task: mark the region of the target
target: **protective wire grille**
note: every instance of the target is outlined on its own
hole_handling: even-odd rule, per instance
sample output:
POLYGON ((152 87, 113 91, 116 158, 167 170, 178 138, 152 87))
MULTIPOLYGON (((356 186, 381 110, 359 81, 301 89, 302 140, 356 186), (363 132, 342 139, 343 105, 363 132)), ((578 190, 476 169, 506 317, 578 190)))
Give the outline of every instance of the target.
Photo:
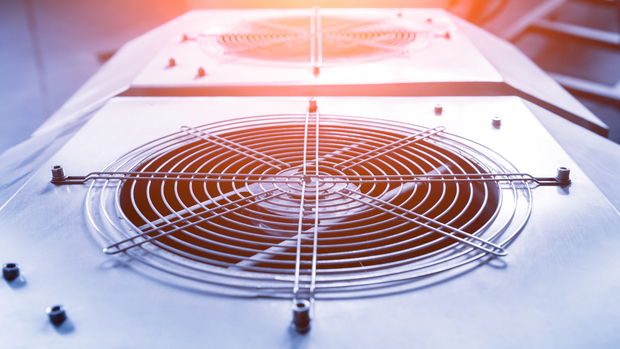
POLYGON ((320 65, 324 62, 336 62, 392 55, 406 55, 426 45, 431 35, 427 30, 411 29, 411 23, 401 23, 394 18, 374 19, 361 19, 327 16, 321 16, 319 10, 307 17, 290 17, 274 18, 245 22, 221 31, 209 32, 201 39, 203 49, 207 51, 273 61, 302 62, 310 62, 314 65, 320 65))
POLYGON ((125 252, 153 267, 188 279, 269 296, 300 296, 377 289, 451 269, 485 256, 506 254, 503 248, 521 228, 530 214, 531 188, 523 181, 507 179, 517 170, 495 153, 475 143, 446 133, 442 127, 432 129, 399 123, 343 116, 321 115, 317 112, 304 115, 271 115, 232 120, 196 127, 183 127, 181 131, 148 144, 129 153, 108 167, 105 171, 132 172, 131 176, 116 180, 95 181, 89 190, 88 211, 95 228, 110 242, 107 253, 125 252), (493 175, 494 180, 483 180, 471 174, 493 175))

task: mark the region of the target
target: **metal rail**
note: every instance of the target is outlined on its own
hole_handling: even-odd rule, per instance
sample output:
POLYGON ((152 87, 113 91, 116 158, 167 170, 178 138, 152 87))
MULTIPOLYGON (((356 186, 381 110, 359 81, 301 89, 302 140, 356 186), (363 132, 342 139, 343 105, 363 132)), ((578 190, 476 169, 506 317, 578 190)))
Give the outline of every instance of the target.
POLYGON ((364 154, 362 154, 346 160, 335 166, 335 167, 339 167, 346 163, 356 160, 364 156, 369 156, 369 155, 387 148, 393 146, 395 147, 386 151, 370 157, 351 165, 341 168, 344 170, 348 169, 352 167, 386 154, 395 150, 416 142, 420 140, 431 136, 446 129, 442 126, 441 126, 432 129, 428 129, 398 140, 380 147, 371 150, 364 154), (406 141, 406 143, 396 146, 394 145, 406 141), (428 134, 423 136, 426 132, 428 134))
POLYGON ((320 184, 329 183, 413 183, 417 182, 422 183, 440 182, 444 183, 459 182, 532 182, 542 186, 564 186, 571 183, 570 179, 563 180, 557 177, 535 177, 526 173, 482 173, 460 174, 434 174, 412 175, 354 175, 350 176, 337 175, 323 176, 318 174, 314 175, 280 175, 258 174, 228 173, 194 173, 172 172, 146 172, 130 171, 128 172, 92 172, 85 176, 67 176, 60 178, 52 178, 50 182, 57 185, 83 184, 91 180, 145 180, 149 181, 156 180, 210 182, 257 183, 296 183, 307 182, 313 179, 320 184), (222 177, 245 177, 243 178, 220 178, 222 177))
MULTIPOLYGON (((293 298, 297 300, 297 295, 299 290, 301 255, 301 240, 303 228, 304 203, 305 199, 306 181, 301 181, 301 193, 299 205, 298 221, 297 242, 296 252, 295 271, 293 291, 293 298)), ((310 110, 308 110, 306 114, 304 133, 303 158, 303 162, 302 172, 304 176, 307 174, 307 164, 306 166, 307 152, 308 130, 309 124, 310 110)))
POLYGON ((320 8, 316 6, 312 8, 311 20, 310 39, 310 53, 311 57, 310 58, 313 72, 316 77, 319 74, 322 63, 322 34, 321 21, 320 8))
POLYGON ((370 206, 404 219, 451 238, 496 256, 504 256, 508 254, 502 247, 459 229, 425 216, 392 204, 386 201, 358 192, 354 192, 351 196, 348 189, 345 189, 338 193, 340 195, 370 206), (443 231, 439 229, 407 217, 406 214, 414 215, 417 218, 424 219, 430 223, 438 225, 444 228, 466 236, 483 244, 491 246, 494 249, 490 249, 454 235, 443 231), (354 197, 353 195, 359 195, 368 199, 378 202, 382 205, 390 206, 393 210, 388 210, 378 205, 354 197), (405 214, 400 214, 393 211, 395 209, 397 209, 405 212, 405 214))
MULTIPOLYGON (((170 222, 160 226, 151 225, 150 229, 143 230, 140 234, 131 237, 115 243, 104 248, 103 252, 107 254, 116 254, 141 245, 182 230, 221 216, 225 214, 239 210, 249 206, 272 198, 271 192, 278 189, 272 189, 272 190, 242 198, 217 207, 211 210, 193 214, 173 222, 170 222), (266 198, 255 200, 243 205, 237 206, 231 209, 227 209, 228 206, 233 206, 260 196, 266 194, 266 198), (202 215, 211 213, 219 209, 225 209, 225 212, 217 213, 207 217, 202 217, 202 215), (201 219, 194 222, 188 222, 188 220, 199 216, 201 219), (169 227, 174 227, 174 229, 165 232, 160 230, 169 227), (157 231, 161 232, 157 235, 152 237, 148 235, 157 231), (174 226, 182 221, 187 223, 179 227, 174 226), (121 248, 120 246, 126 243, 131 243, 131 245, 121 248), (134 241, 138 238, 145 239, 141 241, 134 241)), ((286 194, 286 191, 272 196, 278 196, 286 194)))
MULTIPOLYGON (((305 35, 295 34, 290 34, 284 37, 278 37, 270 38, 269 41, 260 43, 253 43, 249 46, 233 49, 227 49, 226 53, 228 54, 237 53, 241 53, 250 51, 258 49, 262 49, 267 47, 276 45, 306 37, 305 35)), ((247 37, 247 34, 243 34, 243 35, 247 37)))
MULTIPOLYGON (((319 216, 320 192, 318 183, 315 187, 315 198, 314 227, 313 244, 312 265, 311 276, 310 295, 311 303, 314 299, 314 293, 316 286, 316 280, 318 248, 318 234, 319 216)), ((319 155, 319 121, 320 119, 318 107, 315 113, 315 173, 318 179, 319 173, 320 158, 319 155)))
POLYGON ((248 152, 252 152, 256 155, 259 155, 272 161, 279 163, 286 167, 291 166, 275 158, 240 144, 207 132, 188 126, 182 126, 180 131, 187 134, 216 144, 238 153, 241 155, 246 156, 263 163, 267 165, 275 168, 281 170, 281 167, 274 165, 255 156, 251 154, 248 154, 238 149, 229 146, 232 145, 242 149, 248 152), (219 143, 209 138, 214 138, 222 143, 219 143), (231 145, 224 144, 226 143, 231 145))

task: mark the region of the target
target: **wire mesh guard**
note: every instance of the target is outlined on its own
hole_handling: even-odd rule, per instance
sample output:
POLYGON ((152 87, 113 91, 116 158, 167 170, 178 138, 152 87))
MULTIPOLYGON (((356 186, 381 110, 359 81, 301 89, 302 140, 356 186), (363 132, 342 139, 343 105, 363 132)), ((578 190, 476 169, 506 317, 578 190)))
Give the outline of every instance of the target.
POLYGON ((328 16, 321 16, 319 9, 314 9, 312 15, 307 17, 284 17, 244 22, 223 30, 215 29, 206 33, 201 39, 202 48, 206 51, 221 54, 230 54, 264 60, 294 62, 309 62, 316 66, 326 62, 337 62, 391 55, 406 55, 428 44, 429 40, 434 34, 426 30, 412 27, 412 23, 397 20, 396 18, 362 19, 328 16))
POLYGON ((431 129, 392 121, 333 115, 319 115, 318 111, 304 115, 269 115, 223 121, 194 128, 188 127, 129 152, 96 175, 90 187, 87 202, 88 215, 97 230, 110 244, 105 251, 110 254, 124 252, 154 268, 191 280, 235 290, 276 297, 328 297, 341 293, 382 289, 460 266, 485 256, 506 255, 504 248, 525 224, 531 209, 531 189, 527 178, 520 176, 510 163, 494 152, 476 143, 445 132, 443 126, 431 129))

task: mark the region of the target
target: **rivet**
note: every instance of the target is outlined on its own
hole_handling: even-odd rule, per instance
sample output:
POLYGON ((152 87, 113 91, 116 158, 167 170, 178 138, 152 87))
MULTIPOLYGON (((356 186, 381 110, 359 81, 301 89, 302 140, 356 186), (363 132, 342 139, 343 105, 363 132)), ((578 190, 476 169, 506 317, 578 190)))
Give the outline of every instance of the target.
POLYGON ((441 115, 443 111, 443 108, 441 104, 436 104, 434 108, 435 114, 437 115, 441 115))
POLYGON ((293 319, 292 324, 296 331, 300 333, 304 333, 309 331, 311 323, 310 314, 310 302, 306 300, 293 300, 293 319))
POLYGON ((67 317, 66 314, 65 310, 62 305, 55 305, 50 307, 49 306, 46 310, 47 315, 48 314, 49 319, 54 325, 58 325, 65 321, 67 317))
POLYGON ((8 263, 3 265, 3 276, 6 280, 10 281, 15 279, 20 276, 20 272, 18 264, 14 263, 8 263))
POLYGON ((501 118, 499 117, 493 117, 492 120, 492 126, 496 128, 499 128, 501 125, 501 118))
POLYGON ((202 77, 206 76, 206 72, 205 71, 201 66, 198 70, 198 77, 202 77))

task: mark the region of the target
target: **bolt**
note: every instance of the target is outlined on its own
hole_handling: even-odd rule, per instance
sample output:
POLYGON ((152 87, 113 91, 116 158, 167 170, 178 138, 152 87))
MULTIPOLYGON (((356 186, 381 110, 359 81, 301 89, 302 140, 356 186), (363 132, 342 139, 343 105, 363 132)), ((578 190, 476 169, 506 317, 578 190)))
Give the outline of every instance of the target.
POLYGON ((501 118, 499 117, 493 117, 492 120, 492 126, 496 128, 499 128, 501 125, 501 118))
POLYGON ((320 66, 314 66, 313 69, 313 74, 316 76, 318 76, 320 72, 320 66))
POLYGON ((58 325, 65 321, 67 317, 64 309, 62 305, 56 305, 47 308, 46 311, 50 320, 54 325, 58 325))
POLYGON ((176 62, 174 58, 170 58, 169 61, 169 67, 173 67, 176 66, 176 62))
POLYGON ((55 181, 62 181, 68 177, 65 175, 63 167, 59 165, 58 165, 51 167, 52 178, 52 182, 55 181))
POLYGON ((20 276, 20 272, 18 264, 14 263, 8 263, 3 265, 3 276, 6 280, 10 281, 15 279, 20 276))
POLYGON ((306 300, 294 300, 293 305, 293 319, 292 324, 296 331, 303 333, 307 332, 310 328, 310 321, 311 323, 310 314, 310 302, 306 300))
POLYGON ((441 115, 443 111, 443 108, 441 104, 436 104, 434 108, 435 114, 437 115, 441 115))
POLYGON ((313 98, 312 97, 309 101, 309 112, 316 112, 318 107, 317 104, 316 100, 313 98))
POLYGON ((198 70, 198 77, 202 77, 206 76, 206 72, 205 71, 201 66, 198 70))
POLYGON ((566 167, 559 167, 557 170, 556 180, 561 183, 570 183, 570 169, 566 167))

